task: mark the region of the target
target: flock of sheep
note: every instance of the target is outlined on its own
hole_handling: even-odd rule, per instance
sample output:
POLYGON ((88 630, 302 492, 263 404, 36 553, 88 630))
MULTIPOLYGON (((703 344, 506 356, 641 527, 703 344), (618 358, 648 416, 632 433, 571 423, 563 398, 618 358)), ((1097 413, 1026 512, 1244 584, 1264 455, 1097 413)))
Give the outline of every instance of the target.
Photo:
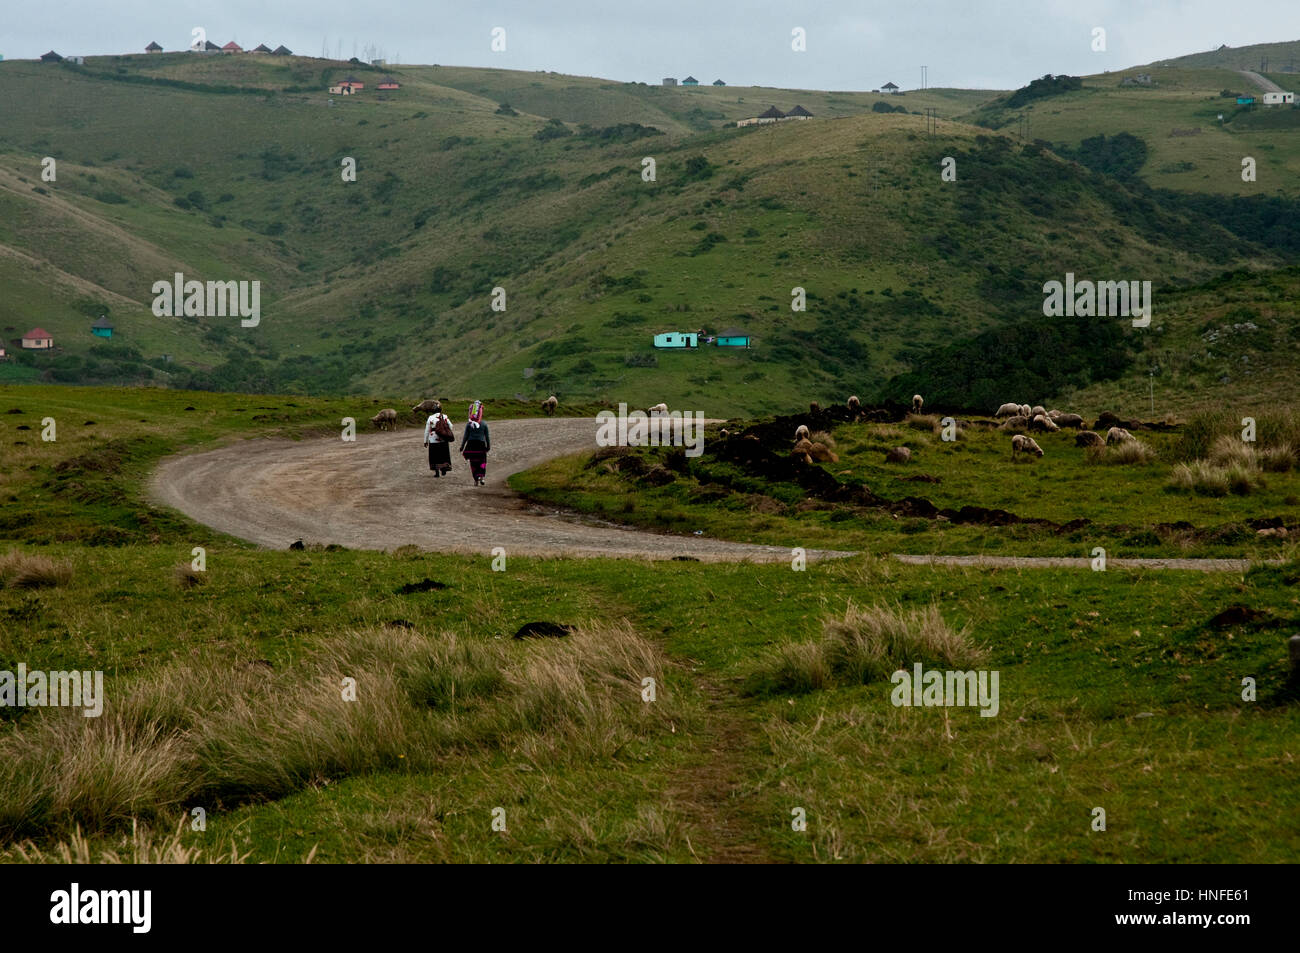
MULTIPOLYGON (((1136 440, 1128 430, 1118 426, 1110 426, 1104 438, 1095 431, 1084 429, 1084 418, 1078 414, 1046 409, 1040 405, 1004 403, 995 411, 994 418, 1006 418, 997 429, 1012 433, 1011 450, 1013 459, 1022 453, 1041 458, 1045 452, 1027 432, 1057 433, 1063 428, 1073 428, 1079 431, 1075 438, 1075 446, 1086 447, 1118 444, 1136 440)), ((792 456, 807 463, 817 462, 837 462, 838 458, 825 441, 814 441, 808 427, 800 424, 796 429, 792 456)), ((886 463, 908 463, 911 459, 911 450, 906 447, 895 447, 887 452, 886 463)), ((911 414, 920 415, 924 404, 923 396, 914 394, 911 403, 911 414)), ((846 402, 847 409, 856 414, 862 410, 858 396, 850 396, 846 402)), ((811 402, 810 411, 816 415, 821 409, 817 402, 811 402)))
MULTIPOLYGON (((396 428, 398 417, 397 410, 390 408, 385 408, 369 419, 378 430, 392 430, 396 428)), ((411 407, 410 412, 416 419, 431 414, 440 407, 440 402, 434 399, 425 399, 411 407)), ((556 395, 550 395, 541 404, 542 411, 548 416, 553 415, 558 407, 558 401, 556 395)))

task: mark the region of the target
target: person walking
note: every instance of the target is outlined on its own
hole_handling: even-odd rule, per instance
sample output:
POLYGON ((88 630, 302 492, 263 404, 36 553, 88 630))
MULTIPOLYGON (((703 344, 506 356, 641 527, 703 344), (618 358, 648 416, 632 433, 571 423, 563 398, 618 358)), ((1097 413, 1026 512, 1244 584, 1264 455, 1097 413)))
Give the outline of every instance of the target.
POLYGON ((490 439, 487 425, 483 421, 483 401, 476 400, 470 405, 467 424, 462 438, 461 447, 462 456, 469 462, 476 486, 485 485, 486 457, 490 449, 490 439))
POLYGON ((437 478, 450 471, 450 445, 455 441, 454 432, 449 417, 442 413, 440 402, 435 402, 433 413, 428 417, 424 430, 424 446, 428 448, 429 467, 437 478))

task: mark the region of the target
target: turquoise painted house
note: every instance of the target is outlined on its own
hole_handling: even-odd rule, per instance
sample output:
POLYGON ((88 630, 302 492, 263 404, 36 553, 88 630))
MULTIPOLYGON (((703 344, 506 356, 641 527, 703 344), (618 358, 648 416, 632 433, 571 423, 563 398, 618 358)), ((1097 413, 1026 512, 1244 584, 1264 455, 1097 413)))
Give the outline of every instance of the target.
POLYGON ((101 316, 92 326, 92 334, 96 336, 107 338, 111 338, 115 326, 108 320, 106 316, 101 316))
POLYGON ((698 347, 698 334, 693 332, 668 332, 654 335, 654 344, 655 348, 693 348, 698 347))
POLYGON ((749 335, 741 329, 735 328, 730 328, 721 332, 718 336, 715 344, 720 347, 743 347, 747 348, 751 346, 751 339, 749 335))
POLYGON ((1254 97, 1247 97, 1243 96, 1237 98, 1236 102, 1240 105, 1250 105, 1254 103, 1254 97))

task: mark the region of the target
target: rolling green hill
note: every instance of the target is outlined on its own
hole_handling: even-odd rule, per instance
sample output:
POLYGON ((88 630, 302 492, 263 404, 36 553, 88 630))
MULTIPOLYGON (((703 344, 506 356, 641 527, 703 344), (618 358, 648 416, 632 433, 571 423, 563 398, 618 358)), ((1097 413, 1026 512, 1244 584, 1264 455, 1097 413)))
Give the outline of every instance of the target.
MULTIPOLYGON (((658 87, 544 73, 428 66, 375 69, 306 58, 170 55, 89 58, 85 67, 0 62, 0 333, 13 350, 22 332, 38 324, 53 333, 60 351, 0 366, 4 376, 279 392, 451 392, 694 405, 716 416, 759 412, 853 392, 880 397, 944 349, 1008 325, 1042 320, 1042 283, 1071 272, 1086 278, 1152 280, 1159 302, 1236 269, 1248 298, 1260 273, 1294 262, 1300 240, 1277 222, 1287 221, 1300 152, 1293 132, 1240 113, 1212 131, 1203 116, 1240 74, 1216 68, 1153 70, 1153 88, 1118 87, 1119 75, 1086 78, 1081 89, 1012 110, 991 91, 933 90, 901 96, 738 87, 658 87), (232 317, 154 317, 151 285, 178 272, 200 280, 261 281, 261 324, 248 329, 232 317), (752 350, 655 351, 654 332, 733 327, 754 335, 752 350), (1140 168, 1107 168, 1093 136, 1140 138, 1140 168), (800 103, 812 120, 736 128, 736 120, 800 103), (1260 162, 1255 199, 1232 166, 1245 148, 1260 162), (324 88, 354 72, 368 87, 354 97, 329 97, 324 88), (112 342, 91 337, 88 324, 104 312, 118 325, 112 342), (379 94, 374 82, 390 72, 403 88, 379 94), (57 181, 41 180, 42 157, 57 159, 57 181), (957 181, 940 180, 943 158, 956 159, 957 181), (806 290, 807 311, 791 311, 793 288, 806 290), (339 174, 345 157, 356 160, 355 183, 339 174), (1028 141, 1019 140, 1018 114, 1030 115, 1028 141), (655 159, 655 181, 642 179, 643 158, 655 159), (496 287, 504 289, 505 311, 491 309, 496 287), (1200 135, 1168 137, 1168 130, 1195 126, 1200 135), (944 117, 932 131, 922 111, 944 117)), ((1132 337, 1106 364, 1105 379, 1062 374, 1062 389, 1146 381, 1148 336, 1132 337)), ((1072 354, 1023 354, 1021 360, 1072 363, 1072 354)), ((1292 308, 1274 308, 1286 342, 1292 308)))

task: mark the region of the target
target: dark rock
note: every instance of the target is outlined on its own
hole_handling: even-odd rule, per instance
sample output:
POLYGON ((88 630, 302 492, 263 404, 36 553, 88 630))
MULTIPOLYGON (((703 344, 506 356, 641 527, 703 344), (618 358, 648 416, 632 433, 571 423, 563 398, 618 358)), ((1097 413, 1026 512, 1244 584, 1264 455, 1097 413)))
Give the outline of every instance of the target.
POLYGON ((447 584, 432 580, 427 577, 420 582, 408 583, 394 591, 398 594, 410 594, 437 590, 441 590, 447 588, 447 584))
POLYGON ((571 633, 574 627, 570 625, 546 621, 527 622, 514 633, 513 638, 518 640, 527 638, 542 637, 562 637, 571 633))
POLYGON ((1207 624, 1211 627, 1220 629, 1238 625, 1261 625, 1276 624, 1278 620, 1273 619, 1268 613, 1248 607, 1239 605, 1231 605, 1210 619, 1207 624))

